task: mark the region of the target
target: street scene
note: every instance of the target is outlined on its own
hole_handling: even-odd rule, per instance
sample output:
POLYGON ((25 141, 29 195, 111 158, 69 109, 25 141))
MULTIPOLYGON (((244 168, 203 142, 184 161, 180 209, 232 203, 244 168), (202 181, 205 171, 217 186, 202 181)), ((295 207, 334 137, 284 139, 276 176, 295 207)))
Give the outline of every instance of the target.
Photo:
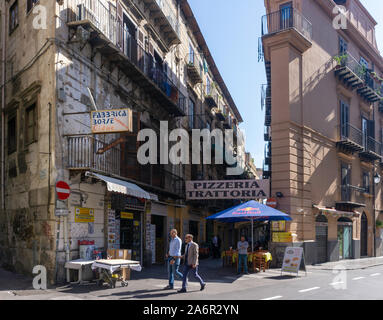
MULTIPOLYGON (((107 300, 144 301, 213 301, 231 304, 204 306, 203 315, 215 314, 223 308, 227 315, 239 314, 234 302, 246 301, 321 300, 383 300, 383 87, 383 57, 380 51, 383 40, 383 3, 375 0, 240 0, 235 2, 223 0, 2 0, 0 7, 0 129, 0 301, 46 301, 107 300)), ((176 315, 176 309, 155 309, 151 304, 142 315, 176 315)))

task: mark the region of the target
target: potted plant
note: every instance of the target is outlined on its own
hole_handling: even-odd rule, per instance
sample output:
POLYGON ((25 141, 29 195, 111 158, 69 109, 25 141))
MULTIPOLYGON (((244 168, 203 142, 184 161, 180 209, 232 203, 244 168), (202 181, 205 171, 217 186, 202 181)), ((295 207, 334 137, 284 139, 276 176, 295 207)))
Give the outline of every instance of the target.
POLYGON ((336 61, 337 65, 336 68, 341 68, 339 67, 345 66, 346 62, 347 62, 348 54, 344 54, 342 55, 337 55, 333 57, 333 60, 336 61))
POLYGON ((376 223, 376 227, 379 228, 383 228, 383 221, 379 220, 377 220, 376 223))

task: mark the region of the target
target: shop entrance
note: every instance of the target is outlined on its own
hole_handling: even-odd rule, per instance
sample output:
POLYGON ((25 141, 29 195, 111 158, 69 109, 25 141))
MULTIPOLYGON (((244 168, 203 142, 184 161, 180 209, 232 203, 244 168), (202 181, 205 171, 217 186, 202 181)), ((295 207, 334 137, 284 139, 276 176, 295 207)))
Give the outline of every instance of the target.
POLYGON ((120 249, 132 249, 132 260, 139 260, 141 247, 140 234, 141 234, 140 230, 140 226, 141 212, 119 212, 120 218, 120 249))
POLYGON ((339 252, 339 256, 340 260, 347 259, 351 259, 352 257, 352 222, 350 219, 346 218, 340 218, 338 221, 338 234, 339 252))
POLYGON ((361 256, 363 257, 368 256, 368 220, 366 215, 363 211, 363 214, 361 218, 361 233, 360 237, 361 243, 361 256))
POLYGON ((155 263, 162 264, 165 262, 165 252, 167 248, 168 242, 167 244, 168 237, 166 233, 165 235, 165 231, 166 221, 164 216, 154 215, 152 213, 151 218, 151 224, 156 226, 155 227, 155 236, 156 234, 155 243, 155 263))
POLYGON ((317 216, 316 221, 316 263, 323 263, 327 261, 327 254, 328 232, 328 221, 326 217, 321 214, 317 216))

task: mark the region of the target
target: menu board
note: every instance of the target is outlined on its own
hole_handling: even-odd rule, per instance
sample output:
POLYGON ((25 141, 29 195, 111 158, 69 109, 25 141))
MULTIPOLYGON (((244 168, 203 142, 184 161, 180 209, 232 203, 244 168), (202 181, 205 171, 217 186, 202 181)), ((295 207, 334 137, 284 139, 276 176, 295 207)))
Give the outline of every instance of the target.
POLYGON ((298 274, 302 259, 303 255, 303 248, 299 247, 287 247, 285 251, 282 268, 281 271, 293 273, 297 273, 298 274))

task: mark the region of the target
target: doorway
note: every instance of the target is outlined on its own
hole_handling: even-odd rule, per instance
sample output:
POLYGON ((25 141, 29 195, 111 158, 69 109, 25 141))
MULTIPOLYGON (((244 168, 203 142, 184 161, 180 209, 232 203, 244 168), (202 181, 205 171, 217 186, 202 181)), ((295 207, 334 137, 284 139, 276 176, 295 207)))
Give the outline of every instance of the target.
POLYGON ((361 218, 361 233, 360 237, 361 243, 361 256, 363 257, 368 256, 368 220, 366 215, 363 211, 363 214, 361 218))
POLYGON ((327 254, 328 232, 328 221, 326 217, 321 214, 317 216, 316 221, 316 249, 317 247, 316 254, 316 263, 323 263, 327 261, 327 254))
POLYGON ((280 29, 282 30, 287 29, 293 27, 293 11, 292 2, 288 2, 290 3, 287 3, 280 5, 280 29))
POLYGON ((165 217, 151 214, 151 224, 156 226, 155 227, 155 263, 163 264, 165 261, 165 252, 167 249, 168 241, 168 237, 166 233, 165 235, 165 226, 166 226, 165 222, 165 217))
POLYGON ((189 223, 189 233, 193 235, 193 241, 197 243, 199 242, 199 223, 198 221, 194 221, 190 220, 189 223))
POLYGON ((352 257, 352 222, 350 219, 346 218, 340 218, 338 221, 338 232, 339 254, 339 259, 342 260, 347 259, 351 259, 352 257))

